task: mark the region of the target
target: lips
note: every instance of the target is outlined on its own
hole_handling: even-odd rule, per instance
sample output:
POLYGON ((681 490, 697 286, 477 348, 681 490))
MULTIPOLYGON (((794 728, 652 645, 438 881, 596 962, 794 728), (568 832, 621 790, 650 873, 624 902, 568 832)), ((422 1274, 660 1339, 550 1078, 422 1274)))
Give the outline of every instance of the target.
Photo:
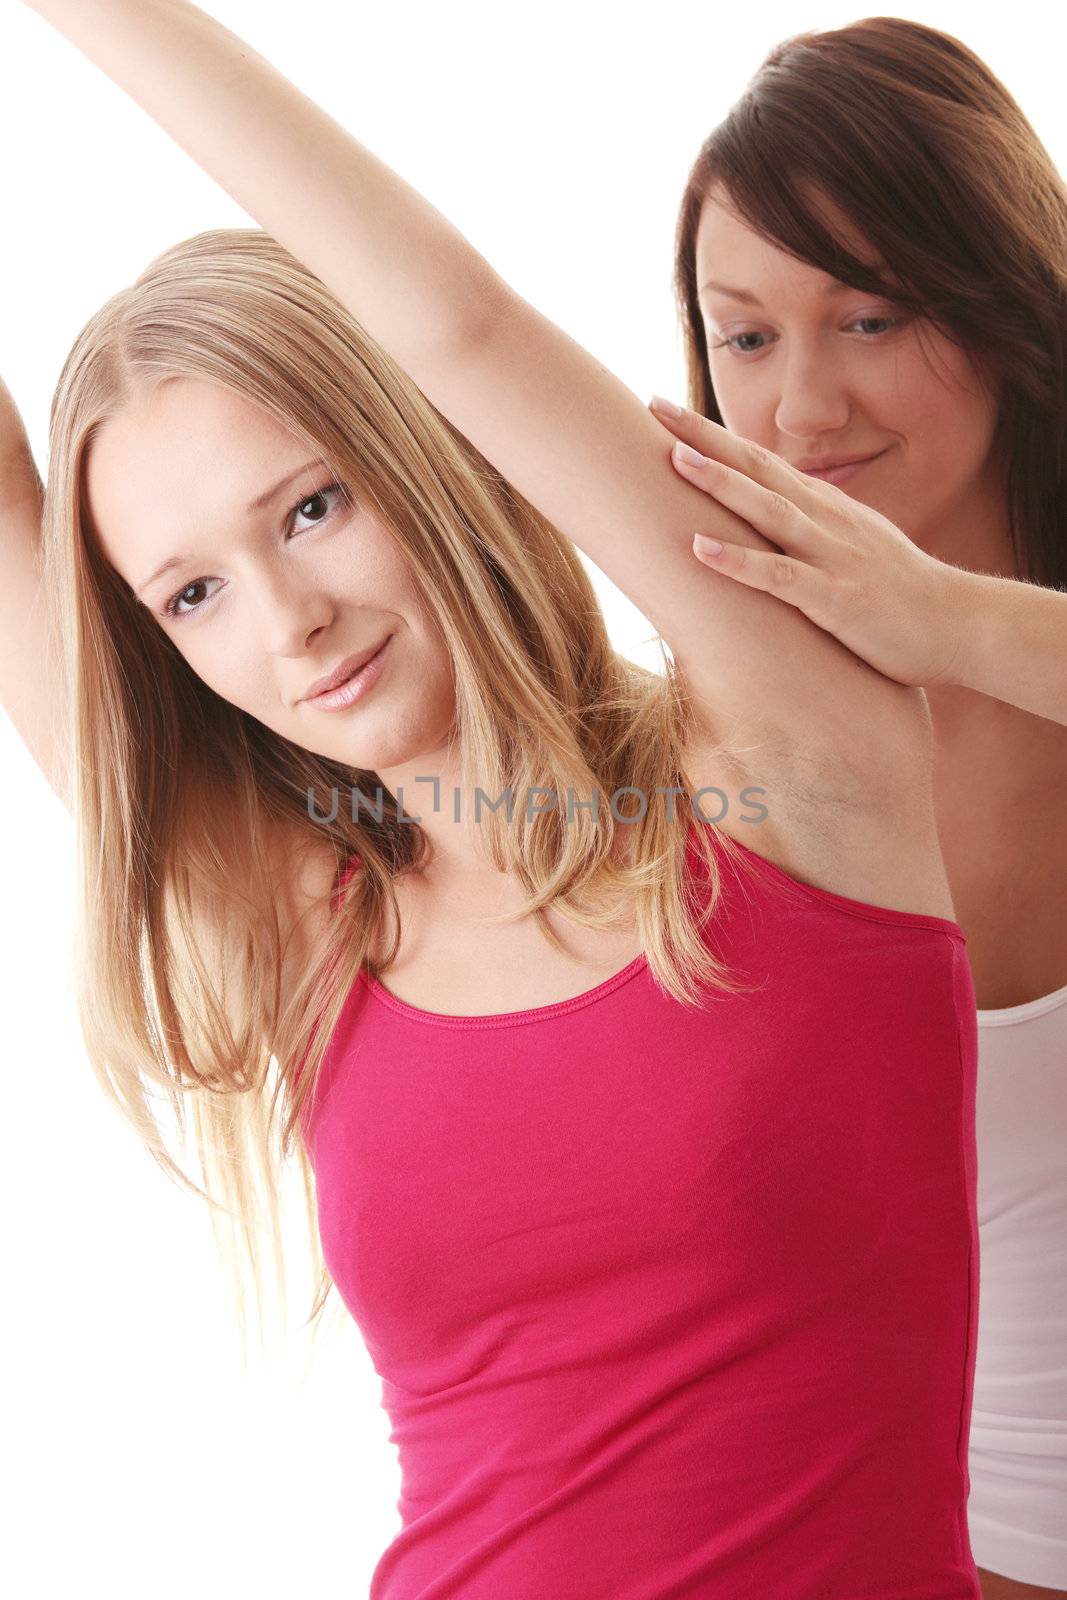
POLYGON ((383 639, 365 650, 345 658, 333 672, 313 682, 303 699, 308 700, 338 687, 352 677, 377 654, 387 640, 383 639))
POLYGON ((870 461, 883 452, 872 452, 865 455, 855 455, 847 457, 833 457, 820 459, 812 458, 806 458, 793 464, 797 470, 809 473, 825 472, 870 461))

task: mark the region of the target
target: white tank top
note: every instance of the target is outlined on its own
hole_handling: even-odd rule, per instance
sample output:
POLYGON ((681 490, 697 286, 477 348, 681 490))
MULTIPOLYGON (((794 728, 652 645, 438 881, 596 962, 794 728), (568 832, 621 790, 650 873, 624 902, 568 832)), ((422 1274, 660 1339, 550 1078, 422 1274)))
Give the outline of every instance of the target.
POLYGON ((978 1011, 977 1149, 980 1252, 979 1317, 969 1464, 971 1487, 967 1514, 976 1565, 1026 1583, 1067 1588, 1067 986, 1015 1008, 978 1011))

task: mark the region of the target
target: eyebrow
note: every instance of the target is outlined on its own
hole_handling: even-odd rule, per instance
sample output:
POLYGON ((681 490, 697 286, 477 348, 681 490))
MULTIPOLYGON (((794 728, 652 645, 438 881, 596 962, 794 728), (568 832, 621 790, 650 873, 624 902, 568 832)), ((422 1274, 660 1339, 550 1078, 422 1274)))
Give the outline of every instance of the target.
MULTIPOLYGON (((314 468, 325 463, 321 456, 301 466, 250 502, 246 509, 246 515, 251 516, 262 510, 283 491, 314 468)), ((134 592, 140 596, 168 572, 189 562, 191 558, 185 555, 175 555, 164 561, 134 592)))
MULTIPOLYGON (((698 289, 698 295, 709 289, 740 302, 757 306, 761 305, 760 299, 748 291, 721 284, 709 279, 698 289)), ((830 298, 850 291, 850 286, 832 281, 821 289, 820 293, 825 298, 830 298)))

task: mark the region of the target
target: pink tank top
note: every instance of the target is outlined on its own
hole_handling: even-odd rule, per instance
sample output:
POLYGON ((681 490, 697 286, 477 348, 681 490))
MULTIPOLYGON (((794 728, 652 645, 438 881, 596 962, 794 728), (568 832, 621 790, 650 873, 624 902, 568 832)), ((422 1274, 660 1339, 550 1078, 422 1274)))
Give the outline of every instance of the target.
MULTIPOLYGON (((981 1600, 966 1524, 968 1438, 975 1351, 978 1276, 975 1137, 976 1007, 964 936, 955 921, 871 906, 799 882, 742 846, 753 872, 737 872, 720 845, 724 892, 705 938, 756 992, 685 1009, 656 986, 644 956, 578 998, 534 1009, 471 1019, 416 1010, 363 973, 346 1000, 307 1119, 324 1259, 378 1372, 401 1468, 400 1529, 374 1568, 370 1600, 981 1600)), ((687 870, 698 893, 706 871, 690 845, 687 870)))

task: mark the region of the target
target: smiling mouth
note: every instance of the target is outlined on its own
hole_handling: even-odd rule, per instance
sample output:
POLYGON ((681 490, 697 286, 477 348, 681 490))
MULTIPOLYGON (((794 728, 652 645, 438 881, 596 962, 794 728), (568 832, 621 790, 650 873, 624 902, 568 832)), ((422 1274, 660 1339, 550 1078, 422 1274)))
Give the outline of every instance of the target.
POLYGON ((324 711, 339 711, 353 705, 375 685, 382 669, 381 663, 393 636, 389 634, 375 652, 344 680, 330 689, 321 691, 316 695, 305 697, 305 703, 324 711))
POLYGON ((851 461, 843 462, 831 467, 799 469, 809 476, 826 477, 834 474, 853 470, 875 461, 885 454, 885 449, 869 456, 851 461))

